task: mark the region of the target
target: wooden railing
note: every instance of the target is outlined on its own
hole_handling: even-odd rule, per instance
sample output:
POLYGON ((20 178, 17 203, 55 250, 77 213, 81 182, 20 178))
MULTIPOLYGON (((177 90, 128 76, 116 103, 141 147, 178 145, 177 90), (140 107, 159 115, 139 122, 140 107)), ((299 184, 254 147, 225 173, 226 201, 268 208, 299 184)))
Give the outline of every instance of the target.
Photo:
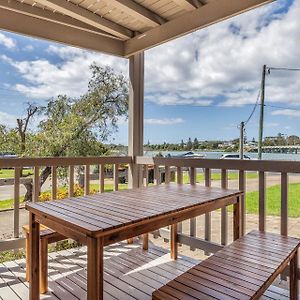
MULTIPOLYGON (((14 212, 13 239, 0 241, 0 251, 23 247, 24 239, 19 237, 20 228, 19 219, 20 195, 20 186, 21 182, 20 173, 21 168, 29 167, 33 169, 33 201, 38 201, 40 192, 40 171, 46 166, 51 167, 51 198, 56 199, 58 188, 57 167, 68 167, 68 196, 74 196, 74 167, 79 166, 84 166, 84 195, 89 194, 91 166, 95 165, 99 166, 99 191, 104 192, 104 165, 113 165, 113 189, 118 191, 118 166, 123 163, 130 166, 134 164, 143 165, 143 182, 146 187, 149 183, 149 168, 154 170, 154 184, 161 184, 161 168, 164 168, 164 183, 168 185, 171 181, 171 172, 176 172, 175 180, 177 184, 183 184, 183 174, 188 171, 190 184, 197 184, 197 171, 202 170, 204 174, 203 184, 208 187, 212 185, 212 170, 219 170, 220 175, 219 187, 227 188, 229 182, 228 178, 229 172, 234 171, 238 172, 238 188, 246 192, 246 176, 248 171, 257 172, 258 176, 259 201, 258 206, 258 230, 266 230, 266 173, 279 173, 281 178, 280 223, 278 231, 284 235, 288 236, 288 175, 294 173, 300 174, 300 162, 282 161, 227 160, 213 159, 167 158, 136 157, 134 161, 129 157, 78 157, 74 158, 40 158, 0 159, 0 168, 14 168, 14 212)), ((196 218, 190 219, 189 232, 183 232, 181 223, 178 229, 178 240, 180 244, 188 245, 191 250, 200 249, 204 250, 206 254, 214 253, 230 242, 228 227, 228 222, 230 215, 227 208, 223 208, 220 213, 219 243, 212 240, 212 221, 210 212, 204 216, 204 224, 198 224, 196 218), (196 235, 199 225, 204 228, 204 237, 200 238, 196 235)), ((242 233, 246 232, 246 211, 245 198, 241 200, 242 214, 242 233)), ((169 239, 169 229, 162 229, 159 233, 165 240, 169 239)))
MULTIPOLYGON (((211 186, 211 170, 219 170, 221 174, 220 187, 224 188, 228 188, 228 171, 236 171, 238 174, 238 189, 246 192, 246 175, 248 171, 254 171, 258 173, 259 204, 258 205, 258 224, 257 229, 262 230, 266 230, 266 173, 279 173, 281 177, 281 198, 280 227, 278 231, 283 235, 288 236, 288 173, 300 173, 300 162, 284 161, 267 161, 245 160, 196 159, 190 158, 163 158, 137 157, 135 162, 140 165, 144 165, 144 171, 154 166, 154 171, 165 167, 166 178, 165 183, 169 184, 169 172, 170 168, 175 169, 177 173, 176 180, 178 184, 183 184, 183 170, 188 171, 190 184, 196 184, 196 169, 203 169, 205 186, 211 186)), ((211 214, 206 214, 204 222, 201 226, 204 227, 204 238, 196 237, 197 219, 191 219, 189 225, 190 231, 188 235, 181 232, 182 225, 179 226, 179 234, 178 239, 180 243, 188 245, 193 249, 198 248, 204 250, 206 254, 216 252, 229 242, 228 225, 228 213, 227 208, 221 209, 220 244, 211 241, 211 234, 212 230, 211 221, 211 214)), ((246 213, 245 196, 241 201, 241 208, 242 212, 241 219, 241 228, 243 235, 246 230, 246 213)), ((166 229, 162 229, 159 234, 165 238, 168 238, 170 232, 166 229)), ((155 178, 154 184, 160 184, 160 178, 155 178)), ((146 177, 144 181, 147 186, 148 183, 146 177)), ((300 194, 299 196, 299 206, 300 204, 300 194)))
POLYGON ((20 171, 23 168, 29 168, 33 169, 33 190, 32 201, 35 202, 39 201, 40 189, 40 176, 41 172, 44 167, 51 167, 51 199, 57 199, 58 184, 57 167, 64 167, 68 168, 68 196, 71 197, 74 195, 74 191, 75 175, 74 168, 78 166, 84 166, 84 194, 87 195, 90 193, 90 166, 99 166, 99 191, 100 193, 104 192, 105 185, 104 182, 104 169, 106 165, 113 166, 113 189, 118 191, 119 181, 118 170, 120 164, 126 164, 130 165, 132 161, 131 157, 104 157, 81 157, 67 158, 63 157, 55 158, 28 158, 6 159, 0 159, 0 169, 7 168, 14 169, 14 209, 13 232, 13 239, 0 240, 0 251, 22 248, 24 245, 24 238, 19 238, 20 226, 20 182, 21 184, 20 171))

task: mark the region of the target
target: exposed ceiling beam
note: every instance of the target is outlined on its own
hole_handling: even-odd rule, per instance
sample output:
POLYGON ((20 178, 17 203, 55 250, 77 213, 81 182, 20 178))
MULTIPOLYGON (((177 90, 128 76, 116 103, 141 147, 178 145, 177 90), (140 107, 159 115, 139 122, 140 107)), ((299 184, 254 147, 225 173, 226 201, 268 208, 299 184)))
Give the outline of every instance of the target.
POLYGON ((64 14, 74 18, 80 21, 90 25, 94 27, 107 32, 120 38, 127 39, 133 36, 133 32, 126 28, 102 17, 90 11, 72 3, 68 1, 64 0, 34 0, 38 3, 42 5, 64 14))
POLYGON ((18 13, 14 11, 0 8, 0 27, 1 29, 26 35, 58 42, 74 46, 119 56, 123 56, 124 42, 119 40, 96 34, 68 26, 56 23, 54 23, 41 19, 18 13))
POLYGON ((75 19, 68 16, 57 13, 54 13, 48 10, 42 9, 35 6, 30 5, 13 0, 9 1, 5 0, 0 0, 0 7, 6 9, 30 16, 57 23, 65 25, 86 31, 118 39, 114 36, 111 35, 104 31, 98 29, 85 23, 79 21, 75 19))
POLYGON ((113 6, 119 8, 130 15, 151 26, 155 26, 163 24, 167 21, 166 20, 148 9, 141 5, 131 0, 109 0, 108 3, 113 6))
POLYGON ((201 7, 185 14, 180 17, 170 21, 162 25, 152 29, 129 40, 125 41, 125 56, 128 57, 138 52, 148 49, 184 35, 191 32, 208 26, 234 16, 246 11, 274 1, 275 0, 230 0, 230 4, 227 0, 220 0, 209 2, 201 7))
POLYGON ((173 0, 173 2, 174 2, 179 6, 188 11, 190 11, 195 10, 195 9, 200 7, 201 5, 201 3, 196 0, 173 0))

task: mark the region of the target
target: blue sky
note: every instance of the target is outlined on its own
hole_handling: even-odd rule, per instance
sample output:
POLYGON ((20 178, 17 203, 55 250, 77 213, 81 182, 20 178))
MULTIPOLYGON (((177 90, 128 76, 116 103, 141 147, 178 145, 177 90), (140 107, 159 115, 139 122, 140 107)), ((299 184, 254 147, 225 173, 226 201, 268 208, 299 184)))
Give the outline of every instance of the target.
MULTIPOLYGON (((147 51, 145 55, 145 141, 156 143, 167 141, 174 142, 196 137, 201 140, 208 139, 218 139, 225 140, 235 138, 239 135, 237 125, 248 118, 256 101, 260 85, 262 64, 270 66, 300 68, 299 56, 300 42, 300 0, 279 0, 271 4, 244 14, 147 51)), ((0 31, 0 122, 14 127, 15 118, 23 114, 26 101, 42 103, 49 98, 61 93, 76 97, 85 92, 89 75, 89 65, 93 62, 110 65, 118 72, 123 72, 127 77, 128 69, 127 60, 6 32, 0 31)), ((295 134, 300 135, 300 72, 285 72, 273 71, 267 76, 265 127, 265 136, 275 135, 279 132, 290 135, 295 134)), ((246 132, 249 140, 258 135, 259 106, 253 117, 247 125, 246 132)), ((116 142, 127 143, 127 122, 120 119, 119 132, 112 137, 116 142)))

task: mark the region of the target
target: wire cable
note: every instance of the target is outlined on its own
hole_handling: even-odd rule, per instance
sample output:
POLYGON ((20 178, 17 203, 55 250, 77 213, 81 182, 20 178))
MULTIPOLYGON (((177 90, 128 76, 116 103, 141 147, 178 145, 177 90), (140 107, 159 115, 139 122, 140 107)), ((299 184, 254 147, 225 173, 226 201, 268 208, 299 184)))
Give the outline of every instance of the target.
POLYGON ((257 99, 252 111, 249 116, 247 120, 247 121, 244 122, 245 126, 246 126, 253 116, 259 103, 258 102, 260 97, 261 91, 260 89, 257 96, 257 99))
POLYGON ((277 67, 279 68, 275 67, 267 67, 268 70, 272 70, 283 71, 300 71, 300 68, 283 68, 277 67))

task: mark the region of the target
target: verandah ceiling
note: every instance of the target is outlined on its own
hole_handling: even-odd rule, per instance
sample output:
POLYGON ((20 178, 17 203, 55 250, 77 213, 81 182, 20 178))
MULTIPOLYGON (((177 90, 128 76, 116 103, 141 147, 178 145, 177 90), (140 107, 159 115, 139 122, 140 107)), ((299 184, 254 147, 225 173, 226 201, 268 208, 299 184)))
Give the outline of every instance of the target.
POLYGON ((270 2, 275 0, 134 0, 22 0, 0 0, 0 28, 6 30, 36 37, 43 38, 71 45, 94 50, 123 57, 127 57, 183 35, 270 2))

